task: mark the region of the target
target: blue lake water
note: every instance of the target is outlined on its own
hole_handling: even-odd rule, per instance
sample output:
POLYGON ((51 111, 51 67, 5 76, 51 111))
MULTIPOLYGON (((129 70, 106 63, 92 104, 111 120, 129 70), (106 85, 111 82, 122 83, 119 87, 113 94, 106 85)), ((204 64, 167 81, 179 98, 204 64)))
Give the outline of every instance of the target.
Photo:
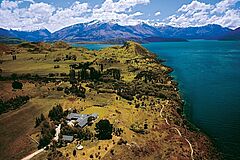
MULTIPOLYGON (((159 58, 166 60, 165 64, 175 69, 172 74, 179 83, 179 86, 181 90, 181 94, 188 104, 185 108, 185 112, 189 120, 206 133, 210 138, 214 140, 217 147, 224 155, 224 159, 231 160, 240 159, 240 42, 226 41, 215 41, 195 40, 188 42, 165 42, 144 44, 143 46, 159 56, 159 58)), ((91 49, 98 49, 105 47, 104 45, 96 45, 96 48, 92 45, 81 45, 91 49)))
POLYGON ((83 47, 87 48, 91 50, 98 50, 103 48, 113 46, 110 44, 79 44, 73 43, 72 46, 77 47, 83 47))

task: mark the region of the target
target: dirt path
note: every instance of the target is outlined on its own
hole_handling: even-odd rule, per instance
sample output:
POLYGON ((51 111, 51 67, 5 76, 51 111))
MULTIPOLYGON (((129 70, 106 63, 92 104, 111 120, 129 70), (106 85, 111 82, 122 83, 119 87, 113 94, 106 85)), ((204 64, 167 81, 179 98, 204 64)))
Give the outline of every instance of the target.
POLYGON ((45 147, 41 149, 36 151, 36 152, 33 153, 29 155, 22 159, 20 160, 29 160, 38 154, 42 152, 43 152, 46 147, 45 147))
MULTIPOLYGON (((46 147, 45 147, 41 149, 40 149, 33 153, 29 155, 22 159, 23 160, 29 160, 38 154, 42 152, 43 152, 46 147)), ((55 128, 56 132, 55 137, 53 139, 56 141, 58 141, 61 128, 61 124, 60 124, 55 128)), ((48 146, 50 146, 49 144, 48 146)))
MULTIPOLYGON (((193 151, 192 145, 188 139, 183 137, 179 129, 175 127, 172 127, 172 129, 174 129, 178 132, 179 136, 184 138, 185 140, 189 145, 191 152, 191 159, 194 160, 193 155, 194 149, 193 151)), ((163 110, 165 106, 163 105, 160 111, 160 117, 163 118, 162 113, 163 110)), ((167 118, 164 118, 166 123, 166 124, 170 126, 169 122, 168 122, 167 118)))

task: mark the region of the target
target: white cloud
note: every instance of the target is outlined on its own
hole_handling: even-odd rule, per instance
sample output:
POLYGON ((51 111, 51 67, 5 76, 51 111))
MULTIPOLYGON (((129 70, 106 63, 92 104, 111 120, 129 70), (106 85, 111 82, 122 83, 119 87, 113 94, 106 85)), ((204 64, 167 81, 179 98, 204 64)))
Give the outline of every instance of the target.
POLYGON ((46 28, 53 32, 62 28, 68 26, 79 23, 83 23, 88 22, 94 20, 106 21, 107 22, 112 21, 116 21, 120 24, 125 25, 133 25, 139 23, 140 19, 135 18, 144 14, 141 12, 132 12, 132 8, 138 5, 145 5, 151 2, 148 0, 119 0, 116 2, 112 0, 105 0, 101 5, 97 5, 91 8, 88 3, 82 3, 78 1, 74 2, 70 7, 66 8, 57 8, 50 4, 44 3, 43 2, 39 3, 35 2, 32 0, 23 0, 15 1, 3 0, 1 4, 0 11, 0 27, 10 29, 8 28, 23 30, 34 30, 44 28, 46 28), (20 8, 19 4, 25 2, 30 2, 30 5, 25 6, 27 7, 20 8))
MULTIPOLYGON (((95 6, 91 6, 87 3, 83 3, 79 1, 74 2, 71 6, 64 8, 54 7, 53 5, 42 2, 38 3, 33 0, 20 0, 16 1, 10 0, 3 0, 0 4, 0 27, 9 29, 30 30, 34 30, 42 28, 47 28, 52 32, 60 29, 64 27, 79 23, 89 22, 93 20, 97 20, 107 22, 116 22, 121 25, 135 25, 141 22, 157 25, 161 25, 165 24, 179 27, 198 26, 210 24, 218 24, 226 27, 235 28, 240 26, 240 9, 234 9, 236 4, 239 0, 223 0, 214 5, 201 2, 195 0, 188 4, 181 6, 174 15, 170 16, 162 21, 146 20, 140 19, 143 13, 138 11, 134 11, 134 7, 138 5, 146 5, 150 3, 150 0, 106 0, 101 4, 95 6), (28 1, 29 4, 25 5, 19 5, 28 1)), ((160 11, 156 11, 155 16, 161 15, 160 11)))
POLYGON ((193 11, 191 12, 203 11, 208 10, 213 8, 213 6, 209 4, 202 3, 195 0, 190 3, 191 4, 183 5, 180 9, 179 7, 178 12, 184 12, 193 11))
POLYGON ((98 11, 105 12, 125 12, 130 10, 128 9, 132 9, 132 7, 133 7, 140 4, 146 4, 150 3, 150 0, 120 0, 117 2, 113 2, 113 0, 105 0, 105 1, 99 9, 98 11))
POLYGON ((159 11, 155 13, 155 16, 158 16, 162 13, 159 11))
POLYGON ((215 6, 214 10, 211 11, 212 14, 217 13, 223 13, 229 9, 230 7, 235 5, 239 0, 224 0, 216 4, 216 8, 215 6))
POLYGON ((199 26, 201 26, 209 24, 217 24, 234 29, 240 26, 240 10, 236 9, 234 9, 234 7, 239 0, 223 0, 218 3, 214 5, 203 3, 195 0, 190 3, 186 4, 179 8, 176 14, 168 17, 165 21, 166 24, 178 27, 199 26))
POLYGON ((1 8, 4 9, 13 9, 18 7, 18 3, 20 2, 16 1, 13 1, 3 0, 1 4, 1 8))

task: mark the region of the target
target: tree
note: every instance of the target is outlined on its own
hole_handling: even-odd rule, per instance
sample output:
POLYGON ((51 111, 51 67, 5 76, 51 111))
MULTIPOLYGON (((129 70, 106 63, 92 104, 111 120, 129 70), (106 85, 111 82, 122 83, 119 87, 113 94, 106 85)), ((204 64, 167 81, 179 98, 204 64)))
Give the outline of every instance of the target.
POLYGON ((38 116, 35 121, 35 127, 38 127, 40 125, 41 121, 38 116))
POLYGON ((76 155, 76 150, 74 148, 73 153, 74 158, 76 155))
POLYGON ((121 78, 120 74, 120 70, 116 69, 114 70, 113 71, 113 75, 114 79, 120 80, 120 76, 121 78))
POLYGON ((112 137, 113 125, 108 121, 110 120, 101 120, 96 124, 96 128, 95 128, 97 135, 96 135, 98 139, 102 140, 111 139, 112 137))
POLYGON ((94 69, 96 68, 91 67, 89 68, 90 72, 90 78, 91 80, 95 80, 99 79, 100 75, 100 72, 96 70, 94 69))
POLYGON ((22 89, 23 85, 21 82, 15 81, 12 83, 12 88, 15 89, 22 89))
POLYGON ((72 84, 76 82, 75 75, 75 70, 73 69, 71 69, 69 74, 70 78, 70 83, 72 84))
POLYGON ((100 69, 102 73, 103 69, 103 64, 100 64, 101 69, 100 69))
POLYGON ((46 120, 46 119, 42 113, 39 118, 38 116, 35 121, 35 127, 38 127, 42 122, 46 120))
POLYGON ((52 120, 55 121, 61 121, 59 120, 63 117, 64 113, 63 115, 63 110, 61 106, 62 105, 58 105, 54 107, 53 108, 53 109, 49 111, 48 117, 52 120))
POLYGON ((18 77, 16 73, 12 73, 14 74, 11 74, 11 79, 15 81, 18 77))
POLYGON ((40 115, 40 120, 43 121, 45 120, 45 118, 43 114, 40 115))

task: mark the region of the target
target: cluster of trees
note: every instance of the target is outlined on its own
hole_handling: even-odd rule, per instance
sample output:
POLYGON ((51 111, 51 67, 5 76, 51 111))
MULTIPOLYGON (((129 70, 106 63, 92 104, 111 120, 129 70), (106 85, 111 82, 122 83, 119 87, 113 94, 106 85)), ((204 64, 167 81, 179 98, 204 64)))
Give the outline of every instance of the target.
POLYGON ((85 128, 71 127, 67 125, 64 125, 61 130, 61 135, 74 135, 74 137, 79 139, 82 140, 89 140, 94 137, 94 135, 89 129, 85 128))
POLYGON ((161 77, 159 74, 152 71, 141 71, 140 74, 139 72, 135 78, 135 79, 139 79, 137 80, 141 79, 146 83, 156 80, 159 80, 161 77))
POLYGON ((15 73, 10 76, 1 76, 0 74, 0 81, 13 80, 13 81, 24 80, 29 80, 40 81, 47 82, 52 81, 56 81, 56 78, 52 78, 52 77, 59 76, 64 77, 65 79, 65 76, 67 81, 67 74, 65 73, 49 73, 47 78, 47 76, 41 76, 37 74, 28 74, 30 73, 24 74, 15 74, 15 73))
POLYGON ((46 119, 42 113, 39 118, 38 116, 35 121, 35 127, 38 127, 45 119, 46 121, 46 119))
POLYGON ((65 94, 70 94, 71 93, 77 96, 78 97, 80 97, 85 98, 86 96, 85 95, 86 89, 80 85, 79 86, 75 84, 71 84, 73 85, 69 88, 67 86, 64 91, 65 94))
POLYGON ((123 129, 121 128, 113 128, 113 132, 116 136, 120 136, 123 132, 123 129))
POLYGON ((118 90, 117 95, 118 95, 125 99, 130 101, 134 100, 134 97, 135 93, 133 92, 130 91, 132 90, 118 90))
POLYGON ((58 104, 58 105, 52 108, 53 109, 49 111, 48 117, 53 121, 58 121, 59 122, 64 116, 63 107, 62 109, 61 105, 58 104))
POLYGON ((16 60, 16 55, 12 55, 12 59, 15 60, 16 60))
POLYGON ((103 120, 101 120, 97 123, 96 124, 95 130, 97 134, 96 135, 97 138, 101 140, 112 139, 113 126, 114 125, 110 123, 109 120, 105 119, 103 120))
POLYGON ((84 68, 79 70, 78 73, 78 79, 81 80, 93 80, 91 81, 98 80, 101 76, 101 75, 100 71, 99 71, 92 67, 86 69, 84 68))
POLYGON ((87 62, 85 63, 74 64, 70 65, 71 70, 70 68, 70 72, 69 74, 70 78, 70 83, 75 83, 77 82, 76 78, 76 74, 75 69, 79 70, 77 72, 77 79, 80 80, 98 80, 101 76, 101 72, 92 67, 89 66, 93 64, 93 62, 87 62))
POLYGON ((48 143, 49 145, 54 136, 56 132, 55 129, 55 125, 51 123, 47 122, 49 121, 44 120, 42 123, 41 133, 41 137, 40 138, 38 147, 39 149, 44 147, 48 145, 48 143))
POLYGON ((19 74, 13 73, 12 75, 11 73, 10 79, 15 81, 19 79, 38 79, 41 77, 37 74, 32 74, 28 73, 24 74, 19 74))
POLYGON ((121 78, 121 74, 120 70, 115 68, 110 68, 112 69, 108 69, 105 71, 104 72, 101 77, 100 80, 104 82, 111 82, 109 81, 115 82, 116 80, 120 80, 121 78))
POLYGON ((75 55, 66 55, 64 59, 64 61, 67 60, 72 60, 76 61, 77 60, 77 56, 75 55))
POLYGON ((112 69, 107 69, 106 73, 109 75, 111 75, 114 79, 119 80, 120 80, 121 77, 120 70, 115 68, 110 68, 112 69))
MULTIPOLYGON (((41 137, 40 139, 38 148, 41 148, 46 146, 50 143, 54 136, 56 132, 55 130, 55 126, 53 122, 49 122, 44 116, 42 113, 39 117, 36 118, 35 127, 40 126, 41 126, 41 137)), ((65 112, 64 112, 62 107, 60 106, 62 105, 56 105, 49 111, 48 116, 51 119, 49 120, 60 122, 61 119, 69 113, 65 112)))
POLYGON ((0 100, 0 114, 4 113, 8 111, 16 109, 27 103, 30 98, 27 96, 17 96, 16 98, 12 98, 9 100, 4 102, 3 100, 0 100))

